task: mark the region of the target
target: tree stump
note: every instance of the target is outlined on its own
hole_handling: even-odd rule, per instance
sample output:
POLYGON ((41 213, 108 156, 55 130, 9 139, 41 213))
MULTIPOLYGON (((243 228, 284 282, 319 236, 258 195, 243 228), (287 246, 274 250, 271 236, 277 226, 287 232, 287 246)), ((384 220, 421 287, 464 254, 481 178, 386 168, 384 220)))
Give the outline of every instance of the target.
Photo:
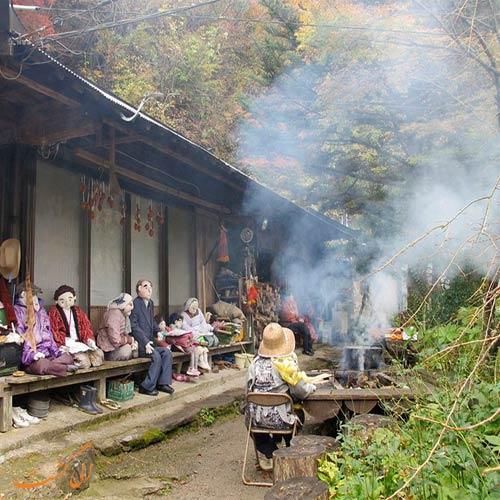
POLYGON ((321 444, 304 444, 291 447, 280 448, 273 453, 273 467, 274 483, 290 479, 304 477, 316 477, 318 463, 318 459, 323 458, 326 452, 325 446, 321 444))
POLYGON ((328 500, 329 498, 328 486, 323 482, 315 478, 296 478, 276 483, 266 494, 264 498, 266 500, 284 499, 311 500, 328 500))
POLYGON ((307 446, 320 444, 325 446, 326 452, 330 452, 339 448, 339 444, 335 438, 329 436, 315 435, 312 434, 308 435, 297 435, 292 438, 291 443, 291 447, 298 446, 302 446, 307 445, 307 446))

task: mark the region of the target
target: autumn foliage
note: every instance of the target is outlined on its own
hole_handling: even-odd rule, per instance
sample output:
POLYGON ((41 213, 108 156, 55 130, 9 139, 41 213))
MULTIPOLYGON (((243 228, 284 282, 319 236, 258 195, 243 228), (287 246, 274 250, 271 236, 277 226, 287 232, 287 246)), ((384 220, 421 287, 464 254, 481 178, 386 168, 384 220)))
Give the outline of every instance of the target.
MULTIPOLYGON (((28 32, 32 32, 35 36, 46 36, 55 33, 55 29, 53 23, 53 17, 50 11, 34 12, 17 10, 17 15, 26 28, 28 32)), ((58 0, 15 0, 14 4, 44 7, 54 7, 58 2, 58 0)))

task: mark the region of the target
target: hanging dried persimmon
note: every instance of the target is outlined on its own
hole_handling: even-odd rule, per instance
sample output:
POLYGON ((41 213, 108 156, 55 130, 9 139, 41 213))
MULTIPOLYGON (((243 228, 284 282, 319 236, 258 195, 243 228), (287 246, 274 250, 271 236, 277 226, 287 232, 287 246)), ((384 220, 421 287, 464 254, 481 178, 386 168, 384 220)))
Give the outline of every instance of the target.
POLYGON ((157 212, 156 216, 156 220, 159 225, 163 225, 165 221, 164 215, 163 204, 162 202, 157 212))
POLYGON ((125 198, 124 194, 122 194, 121 207, 121 212, 120 225, 124 226, 126 219, 126 209, 125 198))
POLYGON ((134 229, 138 232, 142 231, 141 230, 141 221, 140 204, 138 200, 136 204, 135 220, 134 225, 134 229))

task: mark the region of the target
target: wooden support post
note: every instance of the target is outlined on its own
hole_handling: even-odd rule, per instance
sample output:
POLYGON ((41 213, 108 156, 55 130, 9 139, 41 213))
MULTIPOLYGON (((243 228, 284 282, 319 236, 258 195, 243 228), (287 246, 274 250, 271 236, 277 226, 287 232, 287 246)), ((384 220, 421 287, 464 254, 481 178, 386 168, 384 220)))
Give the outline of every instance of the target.
POLYGON ((326 453, 326 449, 324 445, 320 444, 307 444, 298 445, 291 447, 280 448, 273 453, 273 467, 274 483, 300 477, 316 477, 318 462, 326 453))
POLYGON ((101 377, 95 381, 95 386, 97 390, 97 395, 96 395, 98 404, 102 400, 106 399, 106 377, 101 377))
POLYGON ((10 430, 12 426, 12 403, 13 399, 10 391, 5 391, 0 394, 0 432, 6 432, 10 430))
POLYGON ((0 56, 12 56, 12 43, 10 38, 10 34, 12 31, 11 13, 11 9, 9 0, 0 0, 0 56))
POLYGON ((206 301, 206 266, 204 263, 202 266, 202 298, 202 311, 205 315, 207 306, 206 301))
POLYGON ((327 484, 315 478, 295 478, 276 483, 266 494, 264 498, 266 500, 290 499, 305 500, 329 500, 329 493, 327 484))

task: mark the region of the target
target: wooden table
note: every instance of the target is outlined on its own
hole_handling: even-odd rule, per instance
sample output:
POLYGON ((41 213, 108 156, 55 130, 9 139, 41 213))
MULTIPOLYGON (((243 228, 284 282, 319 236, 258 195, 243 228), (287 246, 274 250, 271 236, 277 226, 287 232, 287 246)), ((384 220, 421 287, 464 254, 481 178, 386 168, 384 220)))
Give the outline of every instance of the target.
POLYGON ((304 402, 304 407, 305 411, 315 418, 321 420, 335 417, 343 407, 348 409, 355 413, 361 414, 370 412, 376 405, 379 401, 410 400, 414 399, 417 394, 424 394, 423 388, 416 388, 389 386, 377 388, 359 388, 337 389, 333 387, 330 383, 318 385, 317 390, 307 398, 304 402))

